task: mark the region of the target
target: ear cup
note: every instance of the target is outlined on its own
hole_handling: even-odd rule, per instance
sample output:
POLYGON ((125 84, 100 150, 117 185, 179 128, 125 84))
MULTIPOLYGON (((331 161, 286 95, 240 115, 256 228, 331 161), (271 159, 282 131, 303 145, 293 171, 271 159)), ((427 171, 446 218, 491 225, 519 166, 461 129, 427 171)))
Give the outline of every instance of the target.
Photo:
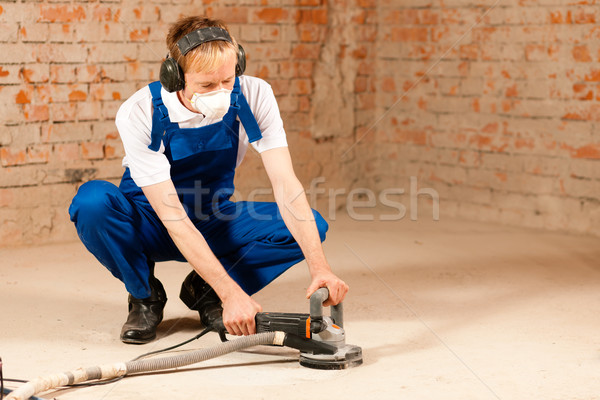
POLYGON ((183 89, 185 85, 185 81, 183 72, 176 60, 170 57, 166 57, 168 58, 162 63, 160 70, 159 79, 163 87, 169 92, 175 92, 183 89))
POLYGON ((246 68, 246 56, 245 52, 243 48, 239 43, 238 46, 237 62, 236 69, 236 76, 242 76, 246 68))

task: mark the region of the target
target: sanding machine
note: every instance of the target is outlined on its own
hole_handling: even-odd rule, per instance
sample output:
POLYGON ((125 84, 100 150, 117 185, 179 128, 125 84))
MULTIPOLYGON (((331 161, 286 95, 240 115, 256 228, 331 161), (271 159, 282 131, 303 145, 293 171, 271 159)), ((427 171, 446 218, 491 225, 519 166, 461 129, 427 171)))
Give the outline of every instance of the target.
MULTIPOLYGON (((343 328, 343 303, 331 307, 331 317, 323 316, 323 303, 329 296, 328 288, 320 288, 310 297, 310 314, 296 313, 262 312, 256 314, 256 333, 284 331, 287 335, 285 346, 296 348, 301 352, 299 361, 301 365, 309 368, 334 370, 352 367, 362 364, 362 350, 360 346, 345 344, 345 332, 343 328)), ((213 327, 219 334, 222 341, 226 341, 226 330, 221 319, 217 319, 213 327)))

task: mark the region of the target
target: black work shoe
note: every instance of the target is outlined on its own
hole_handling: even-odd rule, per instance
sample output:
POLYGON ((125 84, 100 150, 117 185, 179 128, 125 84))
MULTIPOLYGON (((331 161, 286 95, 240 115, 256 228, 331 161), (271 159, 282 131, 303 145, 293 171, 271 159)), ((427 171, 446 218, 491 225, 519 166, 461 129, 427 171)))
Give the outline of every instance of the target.
POLYGON ((180 298, 190 309, 199 311, 200 319, 204 327, 211 326, 216 319, 222 317, 223 309, 221 304, 221 300, 212 287, 205 282, 194 270, 185 279, 181 286, 180 298))
POLYGON ((129 305, 129 314, 126 322, 122 328, 120 338, 124 343, 135 344, 145 344, 155 339, 156 335, 156 328, 163 318, 163 310, 167 300, 166 293, 162 284, 159 280, 151 276, 151 294, 148 298, 140 299, 135 298, 130 294, 128 299, 129 305))

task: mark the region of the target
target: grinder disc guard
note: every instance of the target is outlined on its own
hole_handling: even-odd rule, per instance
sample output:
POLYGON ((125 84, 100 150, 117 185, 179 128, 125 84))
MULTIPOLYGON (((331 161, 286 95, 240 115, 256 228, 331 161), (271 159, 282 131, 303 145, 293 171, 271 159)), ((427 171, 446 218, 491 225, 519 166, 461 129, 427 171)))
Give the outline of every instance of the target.
POLYGON ((335 354, 317 354, 301 353, 299 361, 302 366, 315 369, 330 370, 341 370, 361 365, 363 361, 362 356, 362 351, 361 347, 353 345, 345 345, 339 348, 338 349, 335 354))

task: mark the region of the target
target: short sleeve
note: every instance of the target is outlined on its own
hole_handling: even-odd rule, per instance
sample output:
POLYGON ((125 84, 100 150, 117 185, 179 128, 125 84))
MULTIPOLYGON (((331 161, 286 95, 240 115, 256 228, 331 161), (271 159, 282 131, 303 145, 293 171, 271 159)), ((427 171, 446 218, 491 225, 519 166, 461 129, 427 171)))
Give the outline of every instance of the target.
POLYGON ((262 138, 252 144, 256 151, 260 153, 267 150, 279 147, 287 147, 287 139, 279 109, 275 96, 271 87, 268 83, 261 79, 255 77, 243 76, 242 87, 242 93, 244 94, 261 130, 262 138))

